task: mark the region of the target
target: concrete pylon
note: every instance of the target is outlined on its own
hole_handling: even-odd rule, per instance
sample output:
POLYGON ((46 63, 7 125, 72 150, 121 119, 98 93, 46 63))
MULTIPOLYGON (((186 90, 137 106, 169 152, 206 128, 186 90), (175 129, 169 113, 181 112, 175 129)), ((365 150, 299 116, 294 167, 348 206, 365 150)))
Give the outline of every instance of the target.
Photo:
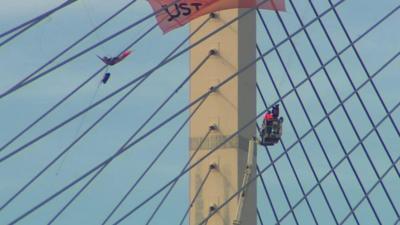
MULTIPOLYGON (((256 67, 254 66, 244 72, 212 94, 208 98, 190 122, 190 153, 192 154, 212 125, 216 125, 217 129, 211 133, 203 144, 193 160, 193 162, 206 154, 226 138, 256 116, 256 67)), ((217 54, 210 58, 191 80, 190 85, 190 97, 192 101, 219 83, 245 66, 256 58, 256 38, 255 13, 250 13, 193 49, 190 53, 190 63, 192 71, 209 54, 210 50, 216 50, 217 54)), ((248 142, 256 133, 256 128, 254 124, 227 143, 190 172, 190 200, 194 196, 212 164, 217 164, 217 169, 212 171, 208 179, 190 212, 190 225, 198 225, 203 219, 209 215, 211 206, 217 207, 238 190, 242 183, 244 172, 246 166, 248 142)), ((232 9, 216 13, 216 18, 211 19, 190 41, 193 43, 235 18, 248 9, 232 9)), ((241 224, 246 225, 256 225, 256 185, 252 184, 248 189, 241 224)), ((237 197, 209 220, 208 225, 232 225, 237 213, 238 199, 237 197)), ((191 22, 191 31, 195 30, 208 16, 204 16, 191 22)))

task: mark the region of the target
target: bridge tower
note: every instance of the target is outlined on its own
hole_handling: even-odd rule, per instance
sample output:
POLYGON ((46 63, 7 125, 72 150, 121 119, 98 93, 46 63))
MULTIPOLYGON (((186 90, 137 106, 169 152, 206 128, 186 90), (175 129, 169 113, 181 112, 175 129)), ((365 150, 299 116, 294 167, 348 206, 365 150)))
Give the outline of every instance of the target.
MULTIPOLYGON (((190 122, 190 155, 196 150, 210 127, 215 125, 217 129, 211 132, 194 158, 193 162, 207 153, 249 121, 256 116, 256 67, 254 66, 242 73, 214 93, 210 95, 190 122)), ((195 48, 190 53, 190 63, 192 71, 209 54, 210 50, 215 50, 217 54, 210 58, 191 80, 190 87, 190 99, 194 100, 208 90, 239 70, 256 58, 256 38, 255 13, 253 12, 235 22, 195 48)), ((255 136, 256 128, 255 123, 227 143, 190 172, 190 200, 193 198, 212 164, 218 167, 212 171, 200 194, 197 198, 190 213, 190 225, 197 225, 209 214, 213 207, 217 207, 238 190, 241 186, 247 159, 248 143, 251 137, 255 136)), ((191 42, 193 43, 237 17, 248 9, 234 9, 216 12, 216 17, 212 19, 192 37, 191 42)), ((232 225, 236 217, 238 205, 238 198, 234 198, 230 203, 217 213, 208 221, 207 225, 232 225)), ((256 225, 256 185, 252 184, 248 189, 241 222, 242 225, 256 225)), ((191 22, 191 31, 195 30, 208 16, 204 16, 191 22)))

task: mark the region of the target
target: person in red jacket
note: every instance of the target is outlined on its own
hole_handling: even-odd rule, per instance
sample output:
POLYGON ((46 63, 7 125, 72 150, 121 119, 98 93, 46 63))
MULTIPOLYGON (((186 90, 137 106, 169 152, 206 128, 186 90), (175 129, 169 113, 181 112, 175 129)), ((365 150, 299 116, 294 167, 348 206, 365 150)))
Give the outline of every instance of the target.
POLYGON ((262 127, 261 134, 262 143, 265 143, 265 141, 270 135, 272 131, 272 127, 273 115, 270 110, 269 112, 266 112, 264 116, 263 121, 262 127))
POLYGON ((264 116, 264 120, 267 121, 272 119, 273 117, 273 113, 272 115, 271 111, 268 111, 264 116))
POLYGON ((268 134, 271 133, 272 125, 273 117, 273 113, 272 115, 271 111, 268 111, 264 116, 264 123, 263 121, 264 126, 262 127, 266 128, 266 131, 268 134))

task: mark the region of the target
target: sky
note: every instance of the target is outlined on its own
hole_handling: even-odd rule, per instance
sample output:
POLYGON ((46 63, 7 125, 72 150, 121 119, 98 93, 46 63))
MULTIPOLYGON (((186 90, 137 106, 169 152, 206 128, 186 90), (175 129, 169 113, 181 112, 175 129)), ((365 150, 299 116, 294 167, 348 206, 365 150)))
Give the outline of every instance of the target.
MULTIPOLYGON (((188 55, 184 54, 178 59, 158 70, 91 132, 25 192, 0 213, 0 224, 7 223, 114 153, 141 124, 189 73, 188 55)), ((103 1, 95 0, 80 0, 51 16, 0 49, 0 67, 2 72, 0 86, 1 93, 39 67, 130 1, 126 0, 103 1)), ((114 56, 156 22, 152 17, 140 25, 31 84, 0 100, 0 145, 4 144, 96 71, 103 65, 95 55, 114 56)), ((58 219, 54 224, 99 224, 156 155, 189 114, 185 113, 150 137, 140 142, 110 165, 99 178, 58 219)), ((99 85, 102 73, 32 129, 0 153, 2 157, 109 93, 158 64, 189 32, 188 25, 164 35, 158 27, 132 48, 133 54, 116 67, 111 68, 112 77, 108 85, 99 85)), ((4 202, 74 140, 121 96, 123 92, 85 115, 0 164, 0 204, 4 202)), ((183 131, 110 221, 114 221, 171 179, 180 171, 188 157, 188 127, 183 131)), ((390 58, 400 51, 400 30, 395 28, 400 19, 400 12, 396 13, 355 45, 372 75, 390 58)), ((353 40, 400 3, 395 0, 387 0, 378 4, 371 0, 346 0, 337 10, 353 40)), ((1 0, 0 15, 0 33, 60 4, 63 0, 19 1, 1 0)), ((152 12, 146 0, 138 0, 122 14, 52 64, 56 64, 152 12)), ((178 184, 166 203, 155 218, 153 224, 178 224, 188 203, 188 179, 186 175, 178 184)), ((396 59, 373 80, 390 110, 400 101, 398 91, 400 60, 396 59)), ((46 224, 84 183, 79 184, 19 223, 21 224, 46 224)), ((301 148, 298 144, 289 154, 306 191, 316 182, 301 148)), ((331 161, 335 165, 344 155, 328 123, 324 122, 317 129, 331 161)), ((344 163, 336 170, 353 206, 363 196, 348 163, 344 163)), ((187 104, 189 87, 185 86, 139 135, 144 133, 187 104)), ((325 115, 308 81, 297 90, 314 124, 325 115)), ((361 147, 357 148, 351 158, 367 191, 377 179, 361 147)), ((295 84, 301 82, 306 76, 289 42, 278 48, 295 84)), ((314 136, 310 134, 303 143, 320 178, 330 169, 314 136)), ((339 103, 324 72, 318 72, 312 79, 328 112, 339 103)), ((352 96, 345 105, 361 137, 372 128, 357 98, 352 96)), ((295 202, 303 196, 290 168, 288 160, 284 157, 276 166, 285 183, 290 201, 295 202)), ((324 63, 335 55, 319 23, 315 23, 307 29, 324 63)), ((293 89, 276 54, 272 53, 265 58, 280 92, 284 94, 293 89)), ((342 109, 331 116, 346 149, 350 149, 358 142, 342 109)), ((383 174, 390 162, 375 133, 365 143, 379 174, 383 174)), ((369 83, 359 92, 374 122, 379 122, 386 113, 369 83)), ((320 67, 304 32, 293 38, 309 74, 320 67)), ((343 218, 348 209, 332 175, 322 185, 339 218, 343 218)), ((295 94, 291 94, 284 100, 301 137, 310 127, 295 94)), ((337 59, 326 68, 342 99, 353 91, 337 59)), ((274 171, 270 169, 264 175, 278 213, 281 217, 288 209, 274 171)), ((396 219, 381 186, 370 196, 385 224, 392 224, 396 219)), ((322 20, 339 51, 349 44, 333 13, 328 13, 322 20)), ((345 51, 342 58, 357 88, 367 77, 353 51, 345 51)), ((390 122, 386 120, 379 129, 392 157, 396 160, 399 156, 400 141, 390 122)), ((257 80, 269 104, 279 99, 262 64, 257 63, 257 80)), ((274 12, 262 11, 276 44, 287 37, 274 12)), ((334 224, 319 189, 309 196, 313 205, 319 205, 317 218, 325 224, 334 224)), ((384 181, 396 206, 400 208, 400 183, 397 175, 391 171, 384 181)), ((143 224, 159 201, 158 197, 126 220, 124 224, 143 224)), ((275 220, 260 183, 258 193, 258 205, 267 225, 275 220)), ((301 27, 293 8, 287 2, 288 10, 281 15, 291 34, 301 27)), ((308 0, 297 0, 295 5, 305 23, 315 18, 308 0)), ((261 24, 257 20, 257 43, 264 52, 273 46, 261 24)), ((357 212, 362 224, 377 224, 365 201, 357 212)), ((297 139, 289 122, 285 122, 283 141, 288 147, 297 139)), ((304 224, 313 224, 304 202, 296 211, 304 224)), ((265 151, 259 148, 258 163, 262 169, 270 163, 265 151)), ((329 1, 313 1, 320 13, 329 7, 329 1)), ((269 150, 273 158, 284 152, 280 145, 269 150)), ((393 120, 400 125, 400 109, 393 113, 393 120)), ((294 224, 293 217, 288 217, 283 224, 294 224)), ((265 109, 258 97, 258 111, 265 109)), ((355 224, 352 218, 346 224, 355 224)))

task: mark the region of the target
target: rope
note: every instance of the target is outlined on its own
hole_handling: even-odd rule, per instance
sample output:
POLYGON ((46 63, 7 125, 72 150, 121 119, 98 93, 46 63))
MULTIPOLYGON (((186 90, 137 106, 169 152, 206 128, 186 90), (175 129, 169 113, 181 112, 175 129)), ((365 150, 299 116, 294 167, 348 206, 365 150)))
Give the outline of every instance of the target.
MULTIPOLYGON (((81 130, 86 119, 87 114, 85 114, 81 119, 77 127, 75 132, 74 133, 74 139, 76 139, 78 137, 81 130)), ((101 84, 102 83, 99 83, 96 88, 93 95, 90 99, 89 101, 89 105, 93 104, 94 101, 99 91, 101 84)), ((58 168, 56 172, 56 176, 58 176, 65 162, 67 157, 68 157, 68 153, 66 153, 62 159, 58 168)))
MULTIPOLYGON (((92 14, 93 8, 89 8, 89 7, 88 3, 84 0, 81 1, 81 2, 83 6, 85 12, 89 20, 92 27, 95 27, 95 23, 96 24, 92 14)), ((101 38, 100 37, 98 33, 99 32, 94 32, 95 38, 96 36, 96 41, 100 41, 101 38)), ((104 46, 101 46, 101 49, 104 55, 105 55, 108 53, 104 50, 104 46)))

